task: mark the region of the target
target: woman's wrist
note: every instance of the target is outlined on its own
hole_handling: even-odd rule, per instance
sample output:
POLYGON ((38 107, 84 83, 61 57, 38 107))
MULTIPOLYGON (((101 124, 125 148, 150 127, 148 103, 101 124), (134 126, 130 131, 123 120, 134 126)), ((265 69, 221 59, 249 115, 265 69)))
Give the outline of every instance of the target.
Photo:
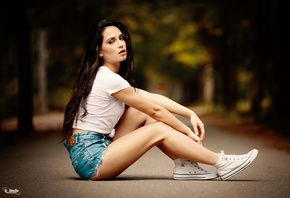
POLYGON ((189 109, 189 114, 188 112, 189 116, 188 117, 190 118, 196 116, 196 113, 193 111, 189 109))

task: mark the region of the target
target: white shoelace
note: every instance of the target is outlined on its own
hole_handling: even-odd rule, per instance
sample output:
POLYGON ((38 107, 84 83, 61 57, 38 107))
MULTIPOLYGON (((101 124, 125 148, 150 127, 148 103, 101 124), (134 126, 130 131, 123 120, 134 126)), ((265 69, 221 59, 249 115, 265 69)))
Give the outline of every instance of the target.
POLYGON ((203 171, 207 172, 208 171, 204 169, 196 162, 188 160, 188 162, 189 162, 202 171, 203 171))

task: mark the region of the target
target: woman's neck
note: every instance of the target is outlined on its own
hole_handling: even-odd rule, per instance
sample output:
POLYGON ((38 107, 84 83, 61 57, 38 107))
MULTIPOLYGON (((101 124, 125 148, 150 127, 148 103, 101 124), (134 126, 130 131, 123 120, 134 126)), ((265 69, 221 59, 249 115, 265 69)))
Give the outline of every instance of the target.
POLYGON ((116 64, 112 64, 104 63, 103 66, 105 66, 109 68, 109 69, 115 73, 118 73, 120 67, 120 63, 116 64))

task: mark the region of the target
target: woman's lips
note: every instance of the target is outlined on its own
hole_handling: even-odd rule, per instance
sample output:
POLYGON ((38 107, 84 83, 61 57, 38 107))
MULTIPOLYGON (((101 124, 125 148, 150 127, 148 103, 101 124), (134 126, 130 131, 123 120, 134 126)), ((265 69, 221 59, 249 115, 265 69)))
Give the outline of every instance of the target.
POLYGON ((125 54, 126 52, 126 50, 122 50, 118 53, 121 54, 125 54))

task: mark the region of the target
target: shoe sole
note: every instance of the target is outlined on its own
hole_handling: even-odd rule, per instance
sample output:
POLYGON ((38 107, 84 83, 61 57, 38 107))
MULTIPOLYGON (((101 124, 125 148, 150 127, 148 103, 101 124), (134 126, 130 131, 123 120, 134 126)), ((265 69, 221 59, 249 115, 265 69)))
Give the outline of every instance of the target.
POLYGON ((197 174, 181 174, 173 173, 173 179, 178 180, 207 180, 214 179, 218 177, 219 177, 217 173, 213 173, 197 174))
POLYGON ((245 169, 254 161, 258 154, 258 150, 254 149, 253 149, 251 154, 249 156, 242 164, 230 171, 221 176, 220 175, 221 180, 223 180, 224 181, 229 179, 234 176, 240 172, 245 169))

